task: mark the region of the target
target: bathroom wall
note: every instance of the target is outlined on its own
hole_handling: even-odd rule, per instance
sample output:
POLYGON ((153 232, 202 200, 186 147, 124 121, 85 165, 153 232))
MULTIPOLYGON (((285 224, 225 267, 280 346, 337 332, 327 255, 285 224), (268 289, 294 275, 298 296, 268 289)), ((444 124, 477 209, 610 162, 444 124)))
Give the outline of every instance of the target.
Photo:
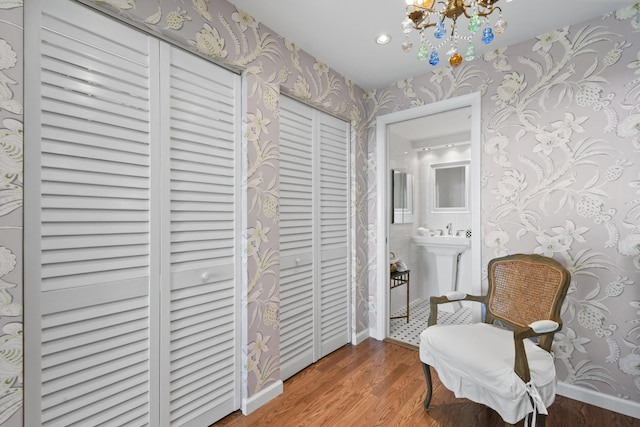
MULTIPOLYGON (((410 302, 421 297, 421 292, 415 281, 418 276, 419 266, 420 259, 418 249, 411 241, 411 237, 415 234, 416 227, 415 223, 404 223, 402 224, 391 224, 389 230, 389 250, 395 254, 397 259, 404 261, 410 271, 411 282, 410 291, 410 302)), ((403 286, 390 290, 389 313, 393 313, 398 310, 406 306, 406 290, 403 286)))
MULTIPOLYGON (((452 223, 452 235, 458 230, 468 230, 471 225, 471 214, 467 212, 433 212, 433 200, 431 196, 433 185, 432 180, 431 165, 435 164, 455 162, 471 159, 471 145, 460 145, 449 148, 444 148, 418 152, 418 183, 419 203, 418 226, 427 228, 431 230, 441 230, 446 233, 445 228, 447 224, 452 223)), ((435 255, 422 250, 418 254, 418 262, 416 273, 412 279, 417 291, 416 298, 427 299, 431 296, 439 294, 435 284, 437 280, 435 255)), ((468 248, 461 256, 458 272, 457 289, 471 294, 471 253, 468 248)))
MULTIPOLYGON (((395 254, 397 259, 405 261, 411 272, 410 301, 425 300, 431 296, 439 294, 436 274, 437 268, 435 256, 412 243, 411 239, 417 232, 418 227, 445 230, 446 225, 451 223, 453 232, 469 229, 471 224, 471 213, 455 212, 442 213, 433 211, 431 192, 433 187, 431 169, 431 164, 436 164, 471 160, 471 145, 460 145, 450 148, 435 149, 428 151, 415 150, 410 142, 392 133, 389 149, 389 159, 390 169, 405 169, 414 176, 414 214, 411 222, 389 224, 389 250, 395 254)), ((458 273, 458 289, 471 293, 471 254, 469 248, 461 256, 458 273)), ((406 303, 406 289, 402 287, 391 290, 389 311, 392 313, 404 307, 406 303)))
MULTIPOLYGON (((413 176, 413 215, 409 222, 389 224, 389 251, 394 253, 397 259, 402 259, 410 270, 412 285, 416 274, 419 260, 417 248, 411 241, 411 237, 415 234, 417 227, 417 221, 421 207, 419 179, 419 171, 418 154, 413 148, 411 142, 397 135, 391 134, 389 146, 389 169, 404 169, 413 176)), ((406 306, 406 288, 402 286, 390 291, 389 312, 392 313, 406 306)), ((410 302, 420 296, 416 293, 419 289, 415 286, 410 286, 410 302)))
POLYGON ((420 151, 418 155, 419 167, 420 198, 419 219, 419 226, 428 228, 432 230, 439 229, 446 233, 445 226, 451 222, 454 235, 457 230, 466 230, 470 228, 471 224, 471 217, 469 213, 447 212, 433 212, 433 206, 431 194, 431 188, 433 187, 431 169, 432 164, 456 162, 465 160, 470 161, 471 157, 471 149, 470 145, 466 145, 425 151, 420 151))

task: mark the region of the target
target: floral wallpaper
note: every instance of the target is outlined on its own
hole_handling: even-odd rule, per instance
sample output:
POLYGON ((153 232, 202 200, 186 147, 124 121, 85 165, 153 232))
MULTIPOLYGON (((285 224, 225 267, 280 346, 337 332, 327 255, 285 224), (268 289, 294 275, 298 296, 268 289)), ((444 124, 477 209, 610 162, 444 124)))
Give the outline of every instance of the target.
MULTIPOLYGON (((378 115, 409 108, 476 91, 482 94, 483 145, 481 158, 482 262, 485 267, 491 258, 521 252, 533 252, 556 258, 571 270, 572 282, 562 313, 564 327, 553 346, 560 381, 636 402, 640 402, 640 3, 630 6, 584 24, 559 29, 517 45, 493 51, 454 70, 445 66, 368 94, 367 109, 378 115)), ((375 139, 372 128, 369 134, 369 164, 375 159, 375 139)), ((375 223, 375 199, 371 196, 369 206, 371 228, 375 223)), ((369 173, 369 193, 374 194, 375 174, 369 173)), ((375 265, 370 276, 370 291, 375 292, 375 265)), ((376 313, 370 313, 370 322, 374 321, 376 313)))
POLYGON ((23 376, 22 246, 23 167, 23 96, 22 92, 23 70, 23 0, 2 0, 0 4, 0 185, 0 395, 0 425, 22 425, 23 376))
MULTIPOLYGON (((376 218, 375 116, 475 91, 482 92, 484 146, 482 160, 483 264, 496 255, 519 252, 539 252, 559 259, 572 270, 573 282, 563 313, 565 325, 554 346, 560 380, 637 402, 640 398, 640 70, 640 4, 617 11, 606 18, 548 33, 528 42, 489 53, 454 70, 444 67, 366 94, 359 87, 223 0, 77 0, 99 9, 216 62, 245 72, 244 154, 246 211, 245 258, 242 294, 245 309, 243 398, 256 394, 279 378, 278 288, 279 262, 278 237, 279 97, 286 93, 353 123, 352 145, 354 332, 366 331, 375 314, 376 218)), ((22 170, 23 0, 0 0, 0 191, 0 420, 1 425, 22 426, 22 170)))
MULTIPOLYGON (((368 220, 365 211, 367 178, 364 166, 366 151, 364 132, 366 118, 363 101, 363 90, 255 20, 224 0, 79 0, 84 3, 172 42, 211 61, 244 73, 244 114, 243 169, 246 227, 242 244, 245 253, 242 294, 245 325, 243 333, 243 397, 251 397, 279 379, 279 226, 278 222, 279 184, 279 133, 278 102, 282 92, 352 123, 351 157, 355 166, 352 181, 354 200, 352 224, 354 241, 363 243, 353 245, 354 306, 366 307, 367 296, 366 277, 359 266, 365 265, 367 256, 366 235, 368 220)), ((1 19, 0 48, 0 120, 4 121, 0 134, 0 165, 3 186, 0 207, 2 241, 0 248, 0 317, 3 334, 0 338, 0 373, 3 389, 0 394, 0 424, 22 408, 22 333, 21 306, 16 300, 21 297, 22 284, 20 259, 22 252, 22 128, 21 83, 23 79, 22 62, 22 0, 0 0, 0 8, 15 11, 1 19)), ((355 308, 352 328, 357 332, 368 329, 366 310, 355 308)), ((21 416, 15 416, 16 425, 21 425, 21 416)))

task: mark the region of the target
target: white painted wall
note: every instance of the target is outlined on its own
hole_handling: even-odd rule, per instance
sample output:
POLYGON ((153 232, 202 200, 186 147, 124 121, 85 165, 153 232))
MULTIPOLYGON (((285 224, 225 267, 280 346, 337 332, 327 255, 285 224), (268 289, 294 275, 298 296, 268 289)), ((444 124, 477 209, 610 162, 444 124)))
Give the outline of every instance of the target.
MULTIPOLYGON (((459 230, 466 230, 471 228, 471 213, 441 213, 432 211, 432 201, 430 195, 432 184, 431 164, 435 164, 471 160, 471 149, 470 145, 426 151, 417 152, 418 166, 418 179, 416 180, 419 208, 415 230, 419 227, 444 230, 448 223, 452 224, 453 233, 459 230)), ((412 244, 417 262, 415 272, 412 276, 412 282, 416 298, 427 299, 431 296, 438 294, 436 282, 436 261, 434 255, 412 244)), ((471 257, 470 250, 466 249, 463 253, 460 262, 458 276, 458 285, 457 289, 472 294, 471 281, 471 257)))
MULTIPOLYGON (((432 187, 431 164, 470 160, 471 154, 470 145, 424 151, 416 151, 407 140, 393 135, 389 150, 389 163, 391 169, 405 169, 414 176, 414 222, 389 225, 389 250, 395 254, 397 259, 404 260, 411 271, 410 300, 425 299, 438 294, 436 282, 436 264, 435 255, 427 252, 411 242, 411 238, 416 234, 418 227, 444 230, 447 224, 451 223, 454 234, 457 230, 466 230, 471 228, 471 215, 467 213, 444 213, 432 212, 432 204, 430 193, 432 187)), ((471 294, 471 259, 470 252, 468 248, 461 256, 458 277, 458 289, 471 294)), ((390 297, 389 313, 393 313, 406 305, 406 290, 403 286, 391 290, 390 297)))
MULTIPOLYGON (((420 289, 412 284, 415 277, 420 259, 418 249, 411 241, 411 237, 415 234, 418 226, 416 220, 419 216, 422 206, 420 198, 421 191, 419 187, 419 167, 418 152, 414 150, 410 141, 396 135, 392 135, 389 147, 389 161, 390 169, 403 169, 414 176, 413 204, 414 208, 413 222, 390 224, 389 231, 389 251, 395 253, 397 259, 403 260, 411 271, 410 302, 421 296, 416 292, 420 289)), ((389 313, 393 313, 406 306, 406 289, 404 285, 391 290, 390 294, 389 313)))

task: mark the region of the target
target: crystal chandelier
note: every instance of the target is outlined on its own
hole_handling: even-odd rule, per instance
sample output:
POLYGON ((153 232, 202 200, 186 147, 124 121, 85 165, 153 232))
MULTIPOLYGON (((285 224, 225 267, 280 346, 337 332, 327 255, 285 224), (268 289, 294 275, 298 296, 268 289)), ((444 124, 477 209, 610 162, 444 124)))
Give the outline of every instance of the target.
POLYGON ((458 51, 458 42, 468 42, 463 59, 469 61, 475 59, 475 50, 472 40, 481 28, 481 43, 488 44, 492 42, 495 34, 502 34, 505 30, 507 25, 502 16, 502 8, 494 6, 499 0, 450 0, 438 2, 439 7, 435 6, 436 0, 405 0, 407 4, 406 9, 407 17, 402 23, 402 28, 407 37, 401 48, 406 52, 411 51, 413 44, 409 36, 413 29, 419 32, 421 41, 418 53, 418 60, 427 60, 433 67, 439 63, 438 50, 447 43, 451 46, 448 52, 450 66, 454 68, 461 64, 463 57, 458 51), (457 26, 457 20, 462 14, 469 20, 467 27, 469 31, 468 35, 464 35, 459 32, 457 26), (499 17, 492 28, 489 24, 489 17, 495 10, 499 10, 499 17), (435 26, 433 36, 436 40, 436 45, 426 36, 425 30, 435 26), (452 22, 448 33, 445 22, 446 18, 452 22))

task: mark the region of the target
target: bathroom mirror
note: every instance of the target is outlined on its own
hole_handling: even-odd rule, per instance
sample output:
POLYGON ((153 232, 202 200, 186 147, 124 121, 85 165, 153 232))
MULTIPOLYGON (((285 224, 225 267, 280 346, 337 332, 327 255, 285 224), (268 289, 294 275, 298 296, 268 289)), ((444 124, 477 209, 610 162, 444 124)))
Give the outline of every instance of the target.
POLYGON ((392 219, 391 223, 406 223, 413 222, 413 177, 411 173, 409 173, 402 169, 391 170, 392 183, 391 187, 392 193, 391 197, 392 203, 391 215, 392 219))
POLYGON ((434 212, 465 212, 469 211, 468 171, 469 165, 469 161, 456 162, 436 164, 431 164, 432 198, 432 208, 434 212))

